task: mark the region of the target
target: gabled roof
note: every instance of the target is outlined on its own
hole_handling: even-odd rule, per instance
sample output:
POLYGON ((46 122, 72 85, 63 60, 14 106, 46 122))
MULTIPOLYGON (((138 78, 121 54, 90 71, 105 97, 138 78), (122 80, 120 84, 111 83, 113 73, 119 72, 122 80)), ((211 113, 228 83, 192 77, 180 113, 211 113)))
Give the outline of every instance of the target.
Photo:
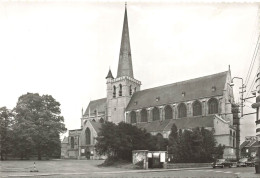
POLYGON ((105 113, 106 105, 107 98, 103 98, 101 99, 90 101, 90 102, 84 114, 84 116, 88 116, 89 114, 89 109, 90 111, 90 115, 94 115, 95 111, 95 110, 99 113, 105 113))
POLYGON ((67 144, 68 142, 68 137, 65 136, 62 141, 61 143, 67 144))
POLYGON ((138 123, 136 127, 146 129, 147 132, 153 132, 166 131, 170 131, 173 124, 175 124, 176 125, 178 129, 190 129, 198 127, 203 127, 205 128, 210 127, 214 127, 214 121, 215 115, 210 115, 208 116, 199 116, 186 118, 176 119, 172 119, 161 121, 155 121, 148 123, 138 123))
POLYGON ((246 140, 240 145, 240 149, 253 147, 258 144, 258 140, 256 136, 246 136, 246 140))
POLYGON ((178 103, 184 101, 188 101, 197 99, 210 97, 223 95, 223 91, 225 87, 225 84, 227 79, 228 71, 220 73, 189 80, 171 84, 139 91, 134 93, 126 109, 127 111, 131 111, 131 110, 143 108, 156 106, 168 104, 173 103, 178 103), (213 87, 215 87, 215 91, 213 91, 213 87))

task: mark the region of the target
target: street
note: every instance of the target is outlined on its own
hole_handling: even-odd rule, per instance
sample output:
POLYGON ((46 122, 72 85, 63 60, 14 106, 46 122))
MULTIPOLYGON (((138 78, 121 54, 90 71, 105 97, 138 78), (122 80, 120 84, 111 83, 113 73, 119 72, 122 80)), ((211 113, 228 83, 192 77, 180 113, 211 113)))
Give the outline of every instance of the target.
POLYGON ((212 167, 200 168, 192 168, 170 169, 154 169, 144 170, 130 169, 125 166, 119 167, 98 167, 97 165, 101 164, 104 160, 60 160, 40 161, 36 161, 36 167, 39 172, 30 172, 33 168, 34 161, 26 160, 28 161, 1 161, 0 177, 40 177, 44 176, 51 177, 60 177, 58 178, 67 177, 79 177, 100 178, 98 177, 107 178, 133 178, 137 177, 144 178, 171 178, 169 177, 178 178, 238 178, 260 178, 260 175, 255 174, 255 170, 254 167, 244 167, 222 168, 217 168, 213 169, 212 167))
MULTIPOLYGON (((236 177, 243 178, 259 178, 260 176, 260 175, 254 174, 254 168, 252 167, 241 167, 239 168, 221 168, 217 169, 209 168, 205 169, 185 170, 163 170, 159 172, 154 172, 154 170, 152 170, 145 172, 114 172, 106 173, 102 172, 98 173, 93 173, 90 175, 87 176, 89 177, 101 177, 112 178, 123 177, 130 178, 134 177, 151 178, 149 177, 156 178, 238 178, 236 177)), ((85 175, 81 177, 86 177, 86 175, 85 175)))

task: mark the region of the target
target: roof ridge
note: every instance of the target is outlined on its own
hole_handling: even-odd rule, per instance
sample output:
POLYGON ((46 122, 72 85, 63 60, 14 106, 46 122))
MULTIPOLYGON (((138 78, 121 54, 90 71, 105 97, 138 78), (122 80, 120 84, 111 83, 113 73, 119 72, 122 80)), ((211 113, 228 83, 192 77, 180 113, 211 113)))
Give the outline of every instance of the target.
POLYGON ((100 100, 107 99, 107 97, 103 98, 94 100, 89 101, 91 102, 94 102, 100 100))
POLYGON ((154 89, 164 87, 177 85, 183 83, 187 83, 191 81, 195 81, 203 78, 207 78, 218 75, 229 72, 227 71, 223 71, 225 72, 221 72, 213 74, 200 77, 186 80, 177 82, 164 85, 159 86, 146 89, 135 92, 135 93, 133 94, 138 93, 145 91, 154 89))

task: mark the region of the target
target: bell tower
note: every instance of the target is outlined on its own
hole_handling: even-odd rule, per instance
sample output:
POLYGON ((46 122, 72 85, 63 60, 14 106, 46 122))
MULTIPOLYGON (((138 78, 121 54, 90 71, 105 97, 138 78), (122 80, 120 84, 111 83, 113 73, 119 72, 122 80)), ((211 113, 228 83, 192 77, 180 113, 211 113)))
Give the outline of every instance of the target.
POLYGON ((118 123, 125 120, 125 109, 130 101, 131 97, 136 91, 140 91, 141 82, 135 79, 134 79, 132 62, 132 58, 130 44, 129 30, 128 25, 127 11, 127 7, 125 4, 125 10, 123 26, 119 59, 117 74, 117 78, 114 78, 110 69, 106 78, 107 80, 107 120, 116 123, 118 123))

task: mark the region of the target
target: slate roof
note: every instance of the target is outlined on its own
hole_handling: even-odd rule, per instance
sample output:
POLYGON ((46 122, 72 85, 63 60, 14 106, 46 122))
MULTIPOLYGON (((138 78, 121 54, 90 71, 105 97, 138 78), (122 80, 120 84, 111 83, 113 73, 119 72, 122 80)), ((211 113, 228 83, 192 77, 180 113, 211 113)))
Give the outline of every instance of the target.
POLYGON ((242 149, 249 143, 251 142, 247 140, 246 140, 240 145, 240 149, 242 149))
POLYGON ((90 115, 94 115, 94 111, 97 110, 99 114, 100 113, 105 113, 106 105, 107 98, 103 98, 101 99, 90 101, 90 102, 84 114, 84 116, 88 116, 89 112, 89 108, 90 110, 90 115))
POLYGON ((170 131, 173 124, 174 124, 174 122, 178 129, 190 129, 198 127, 214 127, 214 121, 215 115, 211 115, 207 116, 200 116, 192 117, 177 119, 172 119, 161 121, 155 121, 148 123, 137 123, 137 127, 140 128, 146 129, 147 132, 167 131, 170 131))
POLYGON ((196 99, 204 98, 223 95, 223 92, 225 85, 228 73, 228 71, 223 72, 198 78, 166 85, 148 89, 139 91, 134 93, 126 109, 127 111, 131 111, 131 110, 150 107, 168 104, 173 103, 178 103, 184 101, 188 101, 196 99), (212 91, 212 87, 215 87, 216 91, 212 91), (185 96, 182 96, 183 91, 185 94, 185 96), (156 98, 160 99, 156 102, 156 98))
POLYGON ((134 78, 133 72, 132 59, 131 54, 130 41, 128 23, 127 12, 127 8, 125 8, 125 12, 123 25, 123 29, 122 34, 120 51, 119 60, 118 66, 117 77, 128 76, 132 78, 134 78))
POLYGON ((246 140, 240 145, 240 149, 253 147, 257 145, 258 143, 258 141, 256 140, 246 140))
POLYGON ((257 145, 258 141, 254 140, 253 141, 246 145, 245 147, 251 147, 257 145))
POLYGON ((246 148, 255 147, 257 144, 258 146, 258 137, 254 136, 247 136, 246 135, 245 140, 240 146, 240 149, 242 149, 246 147, 246 148))
POLYGON ((90 123, 93 127, 98 134, 101 127, 102 127, 102 123, 93 121, 89 121, 90 123))

